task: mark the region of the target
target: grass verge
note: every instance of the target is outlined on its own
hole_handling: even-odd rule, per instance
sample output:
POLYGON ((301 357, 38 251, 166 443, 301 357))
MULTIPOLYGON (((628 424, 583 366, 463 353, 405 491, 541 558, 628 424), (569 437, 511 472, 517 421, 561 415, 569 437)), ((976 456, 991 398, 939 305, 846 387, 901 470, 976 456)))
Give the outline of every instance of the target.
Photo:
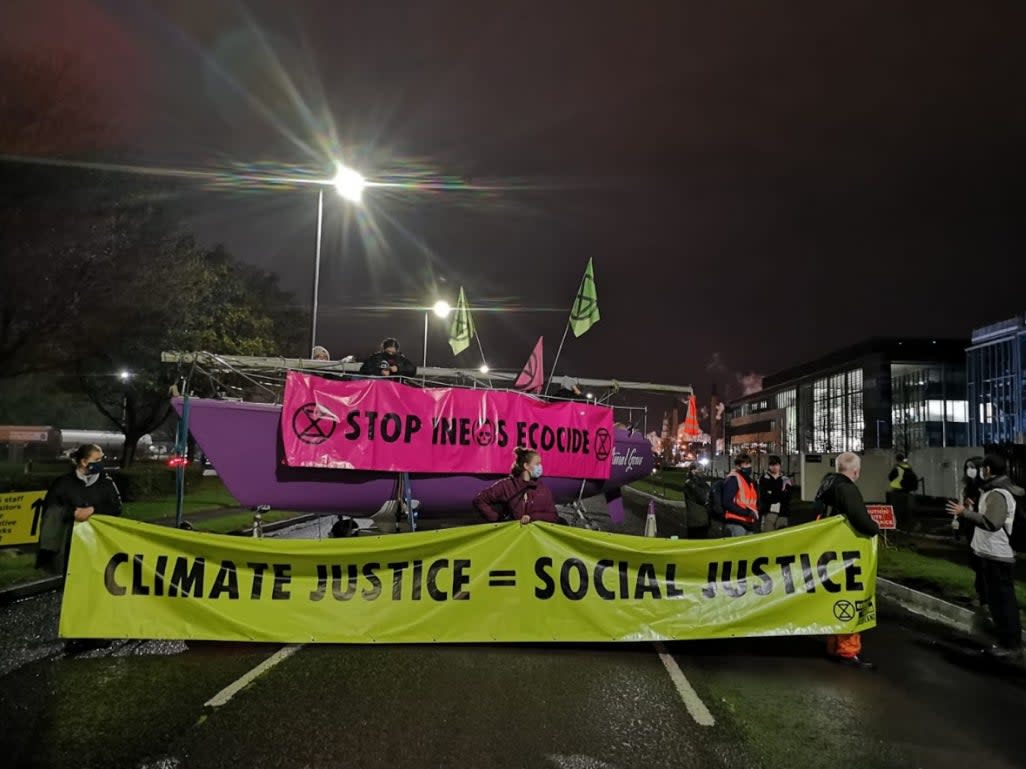
MULTIPOLYGON (((924 555, 903 547, 883 547, 882 543, 879 551, 878 572, 879 576, 968 608, 974 595, 974 575, 968 567, 959 565, 942 558, 924 555)), ((1020 580, 1015 583, 1017 598, 1023 620, 1026 626, 1026 583, 1020 580)))
MULTIPOLYGON (((227 509, 238 508, 239 504, 217 477, 204 477, 196 489, 186 494, 183 508, 186 514, 223 508, 227 509)), ((125 502, 123 515, 129 519, 147 522, 173 516, 175 512, 176 499, 174 495, 155 499, 125 502)))

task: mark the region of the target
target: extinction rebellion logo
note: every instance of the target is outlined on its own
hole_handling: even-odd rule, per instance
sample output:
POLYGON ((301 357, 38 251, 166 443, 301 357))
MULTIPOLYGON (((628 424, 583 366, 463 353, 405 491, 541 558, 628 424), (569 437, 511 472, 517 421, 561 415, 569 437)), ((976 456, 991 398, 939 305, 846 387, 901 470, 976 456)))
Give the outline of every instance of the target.
POLYGON ((296 410, 293 416, 292 423, 294 433, 299 440, 305 443, 316 445, 326 442, 333 434, 337 425, 337 418, 327 410, 315 403, 307 403, 296 410))
POLYGON ((866 599, 853 602, 846 600, 838 600, 833 607, 833 613, 835 618, 841 622, 850 622, 858 618, 857 625, 862 625, 875 620, 875 614, 874 599, 871 597, 866 599))

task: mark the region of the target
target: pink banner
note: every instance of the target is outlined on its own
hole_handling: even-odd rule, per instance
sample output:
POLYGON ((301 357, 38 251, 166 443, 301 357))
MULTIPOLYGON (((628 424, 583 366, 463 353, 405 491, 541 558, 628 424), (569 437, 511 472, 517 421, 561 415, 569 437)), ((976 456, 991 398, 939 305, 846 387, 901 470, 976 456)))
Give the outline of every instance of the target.
POLYGON ((612 409, 581 403, 545 403, 526 395, 501 391, 448 388, 418 388, 383 379, 356 381, 337 381, 291 371, 287 379, 281 426, 286 464, 295 467, 328 467, 359 470, 467 474, 508 474, 515 446, 530 446, 540 451, 546 476, 606 479, 610 474, 614 439, 612 409))

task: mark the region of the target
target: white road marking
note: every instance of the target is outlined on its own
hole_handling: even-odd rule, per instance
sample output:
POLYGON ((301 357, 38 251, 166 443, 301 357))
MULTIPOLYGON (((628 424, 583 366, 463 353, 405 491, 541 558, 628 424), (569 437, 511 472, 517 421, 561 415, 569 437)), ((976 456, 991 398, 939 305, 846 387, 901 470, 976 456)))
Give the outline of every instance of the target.
POLYGON ((261 675, 299 650, 303 644, 285 646, 263 662, 249 671, 205 703, 205 707, 216 708, 225 705, 236 694, 261 675))
POLYGON ((666 650, 662 643, 656 642, 654 646, 658 654, 692 718, 701 726, 714 726, 716 722, 713 716, 694 689, 673 657, 666 650))

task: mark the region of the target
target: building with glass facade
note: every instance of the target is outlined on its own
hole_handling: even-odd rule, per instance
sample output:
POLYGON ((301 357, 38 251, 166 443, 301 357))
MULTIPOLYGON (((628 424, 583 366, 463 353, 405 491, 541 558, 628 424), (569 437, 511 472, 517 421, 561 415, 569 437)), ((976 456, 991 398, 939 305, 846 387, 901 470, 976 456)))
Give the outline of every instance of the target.
POLYGON ((778 454, 856 452, 871 448, 893 449, 908 452, 918 448, 970 445, 966 391, 964 340, 920 340, 874 339, 765 378, 762 392, 736 400, 727 408, 726 444, 730 453, 750 452, 778 454))
POLYGON ((1026 363, 1026 317, 1020 316, 1015 318, 974 331, 966 355, 968 398, 969 405, 971 445, 980 446, 1004 443, 1026 443, 1026 378, 1022 369, 1026 363))

